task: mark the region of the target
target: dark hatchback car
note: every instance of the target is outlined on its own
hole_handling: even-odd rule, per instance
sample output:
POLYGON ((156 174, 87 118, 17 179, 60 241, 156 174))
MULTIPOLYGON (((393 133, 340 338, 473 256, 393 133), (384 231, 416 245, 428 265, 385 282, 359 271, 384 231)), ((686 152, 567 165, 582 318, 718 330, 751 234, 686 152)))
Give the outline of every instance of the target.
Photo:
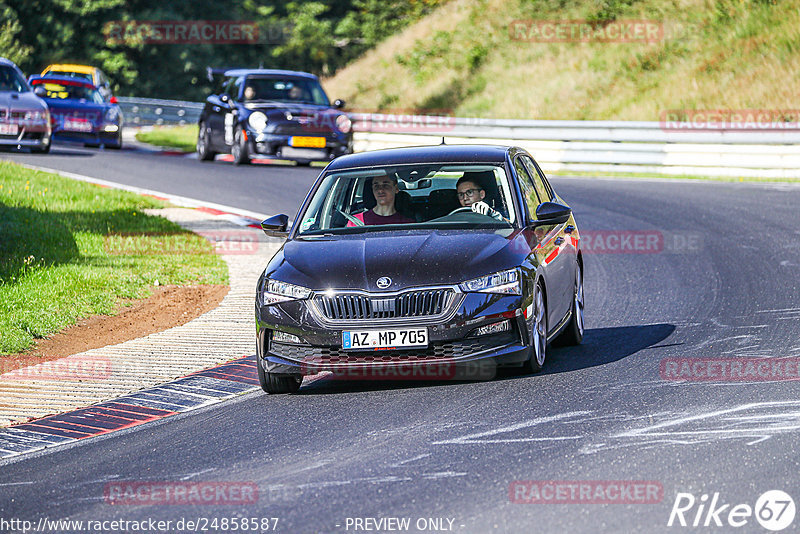
POLYGON ((520 147, 442 145, 374 151, 340 157, 325 168, 301 207, 290 232, 286 232, 288 217, 279 214, 261 223, 267 235, 288 237, 258 281, 256 301, 258 372, 262 388, 268 393, 297 392, 303 376, 325 371, 366 378, 392 375, 378 372, 406 366, 396 378, 466 376, 427 372, 434 368, 457 368, 481 363, 536 372, 544 365, 547 343, 559 336, 568 345, 583 341, 583 265, 579 234, 571 209, 557 196, 534 159, 520 147), (393 191, 395 214, 382 220, 393 224, 375 224, 376 202, 385 208, 393 191), (468 194, 478 197, 491 208, 487 215, 462 206, 468 194))
POLYGON ((54 139, 81 142, 87 146, 96 147, 102 145, 108 148, 119 149, 123 146, 122 136, 123 118, 119 105, 104 97, 96 86, 84 78, 61 76, 30 76, 29 83, 37 90, 44 89, 43 100, 48 104, 52 118, 54 139))
POLYGON ((225 71, 222 93, 209 96, 199 119, 197 151, 200 160, 210 161, 219 153, 231 153, 235 164, 248 164, 252 157, 261 156, 295 161, 299 164, 306 165, 313 161, 329 161, 341 155, 352 152, 352 122, 341 110, 345 103, 338 99, 332 105, 315 75, 301 72, 263 69, 236 69, 225 71))

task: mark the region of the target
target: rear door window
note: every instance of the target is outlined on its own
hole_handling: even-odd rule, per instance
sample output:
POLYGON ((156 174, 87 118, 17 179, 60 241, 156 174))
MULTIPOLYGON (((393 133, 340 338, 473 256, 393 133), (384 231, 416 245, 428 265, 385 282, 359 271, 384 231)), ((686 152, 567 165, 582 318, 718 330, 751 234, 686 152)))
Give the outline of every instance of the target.
POLYGON ((534 220, 536 217, 536 210, 540 203, 540 199, 538 195, 531 176, 523 162, 521 156, 514 159, 514 165, 518 180, 529 214, 529 219, 534 220))

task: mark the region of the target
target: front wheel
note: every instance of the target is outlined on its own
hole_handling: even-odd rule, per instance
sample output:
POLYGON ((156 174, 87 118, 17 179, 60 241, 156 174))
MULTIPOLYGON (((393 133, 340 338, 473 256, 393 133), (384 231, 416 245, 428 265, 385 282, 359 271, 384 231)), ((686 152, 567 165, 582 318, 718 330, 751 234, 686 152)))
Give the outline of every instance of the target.
POLYGON ((123 141, 121 133, 117 136, 117 137, 114 144, 112 144, 106 145, 107 148, 116 150, 120 150, 122 147, 123 141))
POLYGON ((559 337, 559 342, 564 345, 578 345, 582 343, 584 332, 584 294, 582 270, 579 263, 576 267, 576 278, 573 292, 572 313, 572 318, 562 334, 559 337))
POLYGON ((537 283, 535 287, 533 299, 534 301, 533 322, 531 338, 531 353, 529 358, 523 366, 523 371, 531 373, 539 372, 543 367, 546 359, 547 337, 547 316, 544 295, 541 285, 537 283))
POLYGON ((233 146, 231 148, 231 153, 233 157, 233 161, 235 165, 250 164, 249 151, 244 131, 240 127, 235 130, 233 146))
POLYGON ((204 123, 200 123, 198 133, 198 137, 196 147, 199 161, 210 161, 214 159, 216 153, 209 148, 208 131, 204 123))
POLYGON ((299 389, 302 382, 302 376, 298 375, 278 375, 264 371, 260 362, 257 362, 258 376, 260 385, 263 391, 270 394, 279 394, 296 393, 299 389))
POLYGON ((49 153, 51 147, 51 143, 49 140, 47 144, 42 146, 43 147, 35 147, 31 149, 32 154, 33 153, 40 154, 44 154, 49 153))

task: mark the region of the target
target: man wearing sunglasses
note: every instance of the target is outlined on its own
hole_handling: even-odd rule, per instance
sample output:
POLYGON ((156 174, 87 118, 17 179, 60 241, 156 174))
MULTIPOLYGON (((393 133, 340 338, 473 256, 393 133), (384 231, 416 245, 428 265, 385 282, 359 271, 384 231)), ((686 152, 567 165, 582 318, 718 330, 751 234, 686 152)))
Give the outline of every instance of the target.
POLYGON ((500 212, 495 210, 482 200, 486 197, 486 191, 478 184, 467 176, 463 176, 458 180, 456 189, 459 201, 462 207, 471 207, 473 212, 488 216, 498 220, 504 219, 500 212))

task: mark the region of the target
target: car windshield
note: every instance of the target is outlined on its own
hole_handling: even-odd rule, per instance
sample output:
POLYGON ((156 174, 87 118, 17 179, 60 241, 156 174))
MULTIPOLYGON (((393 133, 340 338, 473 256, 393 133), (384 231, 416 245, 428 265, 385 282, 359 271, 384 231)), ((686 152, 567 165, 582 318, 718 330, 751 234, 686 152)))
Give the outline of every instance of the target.
POLYGON ((78 100, 101 104, 104 102, 102 97, 98 91, 92 87, 79 82, 53 81, 46 79, 42 79, 31 82, 36 86, 41 86, 45 88, 46 92, 46 98, 55 99, 78 100))
POLYGON ((14 68, 7 66, 0 66, 0 91, 7 92, 21 93, 29 91, 29 87, 25 81, 14 68))
POLYGON ((245 101, 261 101, 265 100, 292 103, 302 103, 329 106, 329 101, 324 91, 318 82, 312 79, 292 78, 250 77, 246 80, 244 89, 242 94, 245 101))
POLYGON ((333 171, 327 174, 302 215, 298 235, 306 235, 422 228, 508 228, 514 223, 515 217, 509 183, 504 166, 488 164, 419 164, 352 170, 333 171), (475 213, 469 204, 480 200, 489 207, 488 214, 475 213), (376 217, 379 210, 385 218, 376 217), (380 199, 381 209, 376 211, 380 199))

